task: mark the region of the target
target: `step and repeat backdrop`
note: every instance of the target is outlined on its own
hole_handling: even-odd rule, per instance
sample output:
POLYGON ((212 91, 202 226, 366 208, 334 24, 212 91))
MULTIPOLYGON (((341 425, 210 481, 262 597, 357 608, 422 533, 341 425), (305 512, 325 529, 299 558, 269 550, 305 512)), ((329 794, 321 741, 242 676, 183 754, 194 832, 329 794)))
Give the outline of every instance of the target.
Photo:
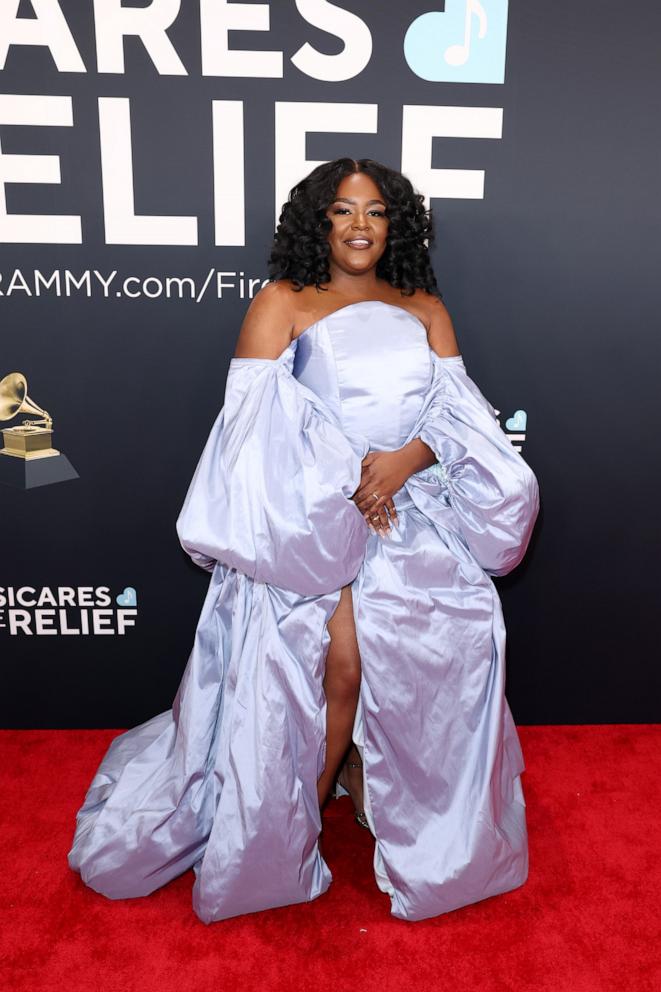
POLYGON ((543 507, 526 561, 508 576, 496 580, 508 627, 508 699, 518 723, 631 722, 661 720, 655 619, 658 615, 658 397, 659 63, 661 12, 654 0, 625 4, 611 0, 465 0, 389 2, 302 0, 231 4, 222 0, 0 0, 0 430, 0 725, 7 727, 126 727, 169 708, 187 661, 209 578, 180 549, 174 525, 207 434, 222 404, 227 370, 246 307, 266 279, 266 262, 277 216, 290 187, 316 164, 340 156, 375 158, 405 172, 430 201, 436 223, 435 269, 469 372, 497 410, 501 425, 539 477, 543 507))

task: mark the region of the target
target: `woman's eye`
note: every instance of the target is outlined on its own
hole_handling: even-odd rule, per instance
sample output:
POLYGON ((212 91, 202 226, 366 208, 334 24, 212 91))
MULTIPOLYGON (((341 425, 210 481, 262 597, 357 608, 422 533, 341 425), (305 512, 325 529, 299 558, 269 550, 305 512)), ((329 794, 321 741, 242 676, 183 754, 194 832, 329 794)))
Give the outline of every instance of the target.
MULTIPOLYGON (((348 214, 352 212, 347 208, 333 208, 331 212, 335 215, 348 214)), ((385 212, 378 210, 372 210, 367 212, 371 215, 382 218, 385 218, 386 216, 385 212)))

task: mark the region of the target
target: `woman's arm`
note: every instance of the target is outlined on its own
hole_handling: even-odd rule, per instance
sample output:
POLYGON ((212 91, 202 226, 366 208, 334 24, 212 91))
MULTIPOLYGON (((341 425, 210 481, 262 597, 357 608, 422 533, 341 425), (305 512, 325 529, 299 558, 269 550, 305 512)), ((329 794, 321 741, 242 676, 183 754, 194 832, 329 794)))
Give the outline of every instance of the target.
POLYGON ((279 294, 269 293, 252 309, 251 320, 245 324, 244 346, 229 364, 223 406, 212 427, 198 463, 176 524, 181 545, 195 563, 210 571, 219 563, 253 579, 307 596, 334 591, 354 580, 363 558, 369 530, 350 498, 359 480, 363 443, 355 450, 319 397, 298 382, 291 372, 286 319, 279 309, 279 294), (274 296, 273 306, 261 306, 274 296))
POLYGON ((440 358, 456 356, 460 354, 452 321, 448 312, 442 301, 436 297, 424 294, 426 298, 425 307, 428 343, 430 347, 440 358))
POLYGON ((253 299, 247 311, 239 333, 234 358, 261 358, 274 359, 279 357, 292 340, 294 328, 295 303, 295 294, 286 282, 271 282, 262 288, 253 299))
MULTIPOLYGON (((420 302, 424 304, 425 323, 427 327, 427 337, 430 348, 441 358, 456 356, 460 353, 453 324, 449 314, 443 302, 438 298, 429 294, 420 292, 420 302)), ((437 461, 435 454, 420 438, 414 438, 399 450, 406 461, 406 465, 409 470, 407 477, 432 465, 437 461)))

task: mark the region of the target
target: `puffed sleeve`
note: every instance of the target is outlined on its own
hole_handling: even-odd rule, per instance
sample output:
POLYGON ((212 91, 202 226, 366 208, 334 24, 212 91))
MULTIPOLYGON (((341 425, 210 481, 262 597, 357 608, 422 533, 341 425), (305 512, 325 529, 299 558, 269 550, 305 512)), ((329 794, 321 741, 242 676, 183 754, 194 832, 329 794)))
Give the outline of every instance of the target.
POLYGON ((474 558, 487 574, 498 576, 506 574, 518 564, 525 554, 539 509, 539 490, 535 474, 498 424, 494 409, 467 373, 461 356, 440 357, 430 349, 433 364, 431 384, 412 436, 417 436, 432 449, 438 462, 420 474, 419 480, 413 480, 412 490, 416 490, 416 481, 428 497, 433 488, 428 481, 434 475, 437 493, 451 511, 455 526, 474 558))
POLYGON ((298 382, 282 360, 235 358, 230 361, 223 407, 212 427, 193 476, 176 527, 180 543, 193 561, 210 571, 218 561, 253 578, 306 596, 335 591, 355 578, 363 558, 369 531, 362 514, 350 498, 360 483, 362 451, 355 451, 321 400, 310 390, 298 382))

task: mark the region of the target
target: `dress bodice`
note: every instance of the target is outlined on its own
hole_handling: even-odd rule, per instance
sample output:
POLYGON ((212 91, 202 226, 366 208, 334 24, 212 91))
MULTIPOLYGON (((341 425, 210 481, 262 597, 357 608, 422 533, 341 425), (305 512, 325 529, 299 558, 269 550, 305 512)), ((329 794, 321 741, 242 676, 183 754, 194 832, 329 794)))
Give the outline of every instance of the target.
POLYGON ((311 325, 294 340, 295 350, 293 373, 296 379, 316 393, 333 410, 346 434, 361 435, 369 440, 370 450, 394 450, 405 443, 420 411, 433 374, 432 361, 425 327, 418 318, 404 308, 379 301, 360 301, 341 308, 311 325))

